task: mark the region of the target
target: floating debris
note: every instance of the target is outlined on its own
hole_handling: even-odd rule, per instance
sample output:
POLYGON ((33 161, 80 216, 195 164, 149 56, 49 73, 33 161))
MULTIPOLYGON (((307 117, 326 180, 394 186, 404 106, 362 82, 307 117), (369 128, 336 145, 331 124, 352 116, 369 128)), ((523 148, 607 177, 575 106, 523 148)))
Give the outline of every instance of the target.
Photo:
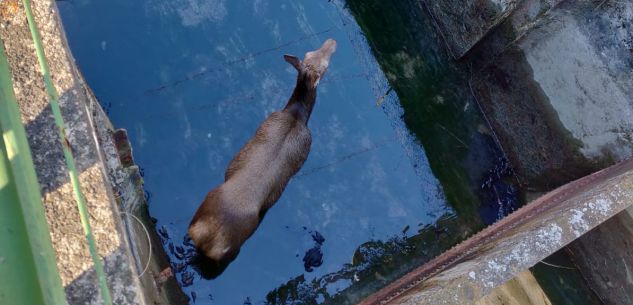
POLYGON ((407 225, 403 228, 402 233, 404 235, 406 235, 407 231, 410 229, 410 225, 407 225))
POLYGON ((376 106, 381 106, 383 103, 387 95, 388 96, 390 94, 393 89, 391 86, 376 102, 376 106))
POLYGON ((318 245, 322 245, 325 241, 325 239, 318 231, 314 231, 311 235, 313 239, 318 245))
POLYGON ((192 285, 194 281, 194 273, 190 272, 187 271, 182 274, 181 279, 182 287, 187 287, 192 285))
POLYGON ((174 263, 173 266, 174 271, 177 273, 179 273, 186 269, 187 265, 188 264, 182 263, 174 263))
POLYGON ((165 226, 161 226, 158 230, 158 232, 162 238, 166 239, 165 240, 169 239, 169 235, 167 230, 165 226))
POLYGON ((322 265, 323 261, 323 253, 322 253, 320 245, 317 245, 306 252, 303 258, 305 272, 312 272, 316 266, 317 267, 318 267, 322 265))
POLYGON ((183 243, 185 246, 194 247, 195 247, 193 243, 192 244, 192 239, 190 238, 188 234, 185 234, 183 238, 183 243))

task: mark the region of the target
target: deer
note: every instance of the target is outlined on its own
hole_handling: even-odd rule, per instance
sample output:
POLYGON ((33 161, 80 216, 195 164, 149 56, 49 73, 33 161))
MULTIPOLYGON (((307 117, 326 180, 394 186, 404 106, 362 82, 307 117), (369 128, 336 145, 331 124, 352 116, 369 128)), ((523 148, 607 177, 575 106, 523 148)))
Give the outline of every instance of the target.
POLYGON ((284 55, 284 59, 298 71, 295 88, 283 110, 271 113, 258 128, 253 136, 232 159, 226 170, 223 183, 209 192, 195 213, 189 226, 188 233, 199 253, 205 256, 222 271, 237 257, 241 247, 255 232, 267 212, 279 199, 291 178, 298 172, 308 157, 311 147, 312 137, 307 125, 315 103, 317 94, 317 86, 327 70, 332 55, 336 49, 336 41, 328 38, 319 49, 306 53, 303 60, 291 55, 284 55))

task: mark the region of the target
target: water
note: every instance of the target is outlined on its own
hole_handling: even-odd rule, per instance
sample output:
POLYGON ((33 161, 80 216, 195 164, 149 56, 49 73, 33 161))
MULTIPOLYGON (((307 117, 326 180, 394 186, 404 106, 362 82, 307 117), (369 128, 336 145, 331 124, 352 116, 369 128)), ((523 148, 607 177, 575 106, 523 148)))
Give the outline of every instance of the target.
MULTIPOLYGON (((386 33, 406 28, 385 9, 386 20, 369 21, 377 5, 337 1, 195 0, 125 1, 74 0, 58 2, 73 52, 85 77, 116 126, 128 129, 136 161, 144 170, 145 187, 150 195, 150 213, 158 220, 157 227, 166 234, 165 247, 173 261, 178 280, 195 304, 300 303, 353 302, 419 263, 429 259, 468 234, 508 213, 517 203, 511 186, 511 171, 502 171, 504 162, 466 90, 465 79, 449 63, 436 38, 431 35, 428 21, 389 39, 403 39, 392 44, 400 49, 384 50, 386 33), (183 259, 180 248, 190 219, 207 192, 220 183, 228 163, 268 114, 284 106, 293 88, 297 72, 281 58, 284 53, 300 55, 319 46, 327 38, 337 39, 338 47, 325 78, 321 81, 316 105, 309 124, 314 139, 309 158, 251 238, 245 244, 236 260, 215 280, 204 279, 183 259), (379 34, 371 48, 364 37, 379 34), (499 196, 500 189, 512 196, 499 196), (380 25, 382 34, 373 30, 380 25)), ((416 9, 403 22, 418 15, 416 9)))

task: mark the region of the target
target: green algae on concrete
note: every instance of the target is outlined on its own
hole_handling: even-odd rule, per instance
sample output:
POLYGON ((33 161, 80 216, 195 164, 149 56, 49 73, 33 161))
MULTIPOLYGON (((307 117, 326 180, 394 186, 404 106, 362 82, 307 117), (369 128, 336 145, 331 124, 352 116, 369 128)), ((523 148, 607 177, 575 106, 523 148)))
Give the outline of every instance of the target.
POLYGON ((434 29, 429 18, 418 4, 413 1, 366 1, 348 0, 347 6, 365 35, 373 53, 397 96, 404 110, 403 121, 423 146, 433 172, 440 182, 447 199, 459 216, 476 228, 481 226, 478 211, 481 199, 478 194, 483 174, 494 162, 495 157, 502 155, 493 138, 489 129, 468 89, 468 78, 465 72, 454 63, 441 44, 441 38, 434 29))
MULTIPOLYGON (((408 128, 423 146, 433 172, 440 182, 447 200, 456 211, 455 215, 444 215, 433 225, 385 241, 373 240, 359 246, 351 262, 339 271, 310 281, 301 275, 267 294, 267 304, 290 304, 298 302, 308 304, 356 304, 365 297, 440 254, 484 227, 479 210, 482 201, 488 199, 481 189, 482 179, 502 154, 495 141, 470 92, 467 76, 447 54, 429 19, 415 2, 409 0, 388 2, 348 0, 346 6, 357 22, 391 88, 385 95, 396 94, 404 112, 402 118, 408 128), (351 281, 352 285, 339 292, 331 293, 325 288, 339 281, 351 281)), ((516 181, 511 177, 505 177, 505 183, 515 185, 516 181)))

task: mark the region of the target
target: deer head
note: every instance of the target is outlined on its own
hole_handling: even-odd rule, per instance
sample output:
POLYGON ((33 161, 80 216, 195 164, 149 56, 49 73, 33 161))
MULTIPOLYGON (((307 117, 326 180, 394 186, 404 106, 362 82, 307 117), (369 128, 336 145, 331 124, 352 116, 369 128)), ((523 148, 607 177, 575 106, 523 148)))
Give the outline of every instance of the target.
POLYGON ((298 57, 290 55, 284 55, 284 59, 293 66, 299 73, 299 79, 302 79, 307 82, 308 89, 315 89, 320 80, 327 70, 331 56, 336 51, 336 41, 332 39, 327 39, 319 49, 312 51, 306 53, 302 62, 298 57))

